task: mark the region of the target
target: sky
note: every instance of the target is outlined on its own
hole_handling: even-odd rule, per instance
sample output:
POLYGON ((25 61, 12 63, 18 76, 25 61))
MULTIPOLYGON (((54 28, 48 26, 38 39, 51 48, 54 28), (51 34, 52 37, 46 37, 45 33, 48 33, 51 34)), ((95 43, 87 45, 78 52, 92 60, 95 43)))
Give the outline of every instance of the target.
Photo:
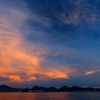
POLYGON ((99 80, 100 73, 100 0, 0 0, 0 85, 4 84, 15 87, 32 87, 36 85, 48 87, 52 86, 59 87, 66 85, 67 86, 85 86, 100 87, 100 78, 99 80))

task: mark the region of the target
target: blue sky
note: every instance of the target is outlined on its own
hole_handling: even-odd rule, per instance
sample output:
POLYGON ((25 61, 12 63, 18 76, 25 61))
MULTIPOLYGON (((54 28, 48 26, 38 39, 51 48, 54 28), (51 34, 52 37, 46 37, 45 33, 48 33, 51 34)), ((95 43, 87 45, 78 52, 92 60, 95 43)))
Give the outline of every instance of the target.
POLYGON ((57 87, 65 85, 71 86, 75 85, 82 86, 88 86, 99 87, 100 81, 99 82, 100 68, 100 22, 100 2, 96 0, 39 0, 0 0, 0 57, 0 78, 1 84, 11 85, 17 87, 32 87, 33 85, 48 86, 57 86, 57 87))

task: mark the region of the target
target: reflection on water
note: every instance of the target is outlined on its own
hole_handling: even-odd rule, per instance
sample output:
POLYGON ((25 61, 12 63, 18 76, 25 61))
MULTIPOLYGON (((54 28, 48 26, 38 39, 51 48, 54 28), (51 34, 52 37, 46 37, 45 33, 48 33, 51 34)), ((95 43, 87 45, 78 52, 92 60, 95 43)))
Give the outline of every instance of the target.
POLYGON ((65 92, 67 93, 0 93, 0 100, 100 100, 100 93, 83 93, 85 92, 81 93, 69 93, 65 92))

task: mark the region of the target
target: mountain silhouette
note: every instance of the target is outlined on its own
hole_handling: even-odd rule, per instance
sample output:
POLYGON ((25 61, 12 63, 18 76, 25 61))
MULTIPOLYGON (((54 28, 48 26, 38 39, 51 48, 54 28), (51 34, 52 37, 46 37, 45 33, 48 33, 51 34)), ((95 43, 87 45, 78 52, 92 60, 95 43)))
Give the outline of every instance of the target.
POLYGON ((16 89, 5 85, 1 85, 0 88, 0 92, 3 92, 1 91, 6 92, 13 92, 18 90, 16 89))
POLYGON ((1 85, 0 88, 0 92, 100 92, 100 88, 86 87, 82 88, 82 87, 75 86, 71 87, 64 86, 58 89, 55 87, 48 87, 50 88, 43 87, 35 86, 32 88, 31 89, 25 88, 21 89, 23 88, 13 88, 6 85, 1 85))

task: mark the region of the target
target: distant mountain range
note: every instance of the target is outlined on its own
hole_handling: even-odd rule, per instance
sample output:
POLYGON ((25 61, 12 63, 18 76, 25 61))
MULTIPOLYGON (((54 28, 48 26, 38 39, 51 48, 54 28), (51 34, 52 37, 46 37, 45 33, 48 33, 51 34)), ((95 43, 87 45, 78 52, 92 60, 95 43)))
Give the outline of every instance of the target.
POLYGON ((0 88, 0 92, 100 92, 100 88, 84 87, 84 88, 76 86, 70 87, 64 86, 58 89, 59 88, 51 87, 48 88, 44 87, 34 86, 34 87, 30 89, 26 88, 13 88, 5 85, 1 85, 0 88))

